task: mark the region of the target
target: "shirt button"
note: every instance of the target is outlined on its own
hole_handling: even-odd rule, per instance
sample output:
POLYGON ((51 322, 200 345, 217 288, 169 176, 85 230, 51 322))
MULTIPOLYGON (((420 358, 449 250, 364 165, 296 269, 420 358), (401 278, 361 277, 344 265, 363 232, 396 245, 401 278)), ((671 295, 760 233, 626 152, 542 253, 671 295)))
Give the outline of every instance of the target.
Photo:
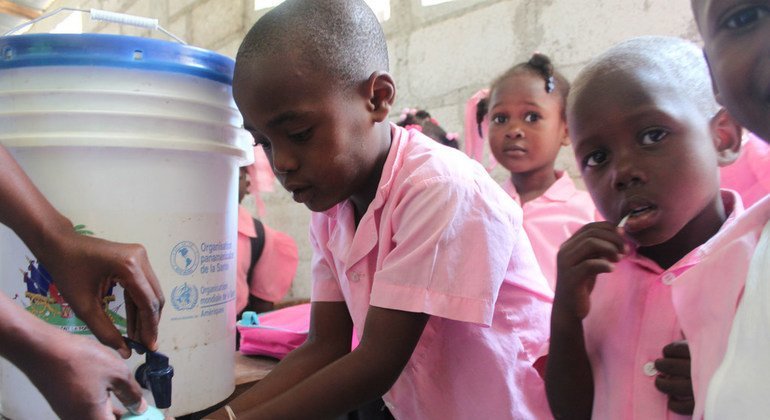
POLYGON ((644 374, 651 377, 657 375, 658 373, 657 369, 655 367, 654 362, 651 361, 644 364, 643 369, 644 374))
POLYGON ((662 276, 661 280, 664 285, 671 285, 677 276, 669 271, 662 276))
POLYGON ((354 273, 350 273, 349 279, 353 282, 358 282, 360 279, 360 273, 356 272, 352 272, 354 273))

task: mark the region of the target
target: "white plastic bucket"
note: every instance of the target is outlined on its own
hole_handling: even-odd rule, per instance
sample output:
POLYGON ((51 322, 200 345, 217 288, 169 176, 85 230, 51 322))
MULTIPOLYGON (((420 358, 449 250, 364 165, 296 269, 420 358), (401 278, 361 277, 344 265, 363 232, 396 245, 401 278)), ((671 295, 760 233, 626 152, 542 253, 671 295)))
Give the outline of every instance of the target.
MULTIPOLYGON (((7 147, 44 195, 84 233, 116 241, 144 244, 166 298, 159 331, 159 351, 169 356, 174 371, 171 415, 178 416, 202 410, 227 398, 234 391, 235 248, 237 241, 237 168, 247 162, 249 147, 245 146, 240 117, 231 98, 232 59, 211 52, 166 41, 113 35, 44 35, 0 37, 0 143, 7 147)), ((20 304, 47 321, 79 333, 86 333, 66 307, 39 293, 30 293, 24 278, 38 273, 35 258, 13 232, 4 226, 0 228, 0 289, 20 304)), ((3 360, 0 375, 0 413, 12 419, 42 419, 55 417, 48 405, 23 374, 3 360)), ((122 291, 116 291, 107 309, 124 318, 122 291)), ((127 362, 133 369, 143 362, 145 357, 136 355, 127 362)))

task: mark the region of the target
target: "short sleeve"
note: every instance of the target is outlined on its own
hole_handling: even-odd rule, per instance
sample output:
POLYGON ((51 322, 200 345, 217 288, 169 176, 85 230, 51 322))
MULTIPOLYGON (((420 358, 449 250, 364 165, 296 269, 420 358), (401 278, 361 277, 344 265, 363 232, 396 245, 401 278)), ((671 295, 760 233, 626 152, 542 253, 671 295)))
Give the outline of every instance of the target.
POLYGON ((375 306, 429 314, 460 321, 491 325, 496 298, 510 263, 516 235, 514 221, 517 214, 520 222, 521 212, 499 187, 490 181, 463 178, 459 179, 445 175, 426 179, 414 185, 400 188, 398 196, 392 198, 398 201, 388 219, 393 246, 375 275, 372 288, 371 304, 375 306))
POLYGON ((326 248, 320 245, 327 241, 320 242, 322 238, 328 238, 328 220, 322 214, 314 213, 311 218, 309 237, 312 250, 311 269, 312 284, 311 295, 311 301, 320 301, 333 302, 344 301, 344 297, 341 290, 337 276, 332 268, 331 257, 326 248))

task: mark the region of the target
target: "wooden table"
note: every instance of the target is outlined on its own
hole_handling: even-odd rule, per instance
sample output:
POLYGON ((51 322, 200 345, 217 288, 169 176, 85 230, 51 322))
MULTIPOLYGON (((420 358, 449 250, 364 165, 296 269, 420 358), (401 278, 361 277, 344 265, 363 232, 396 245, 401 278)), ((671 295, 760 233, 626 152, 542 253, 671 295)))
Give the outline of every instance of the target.
POLYGON ((279 361, 270 357, 260 356, 246 356, 236 351, 235 362, 235 381, 236 387, 243 385, 251 385, 265 377, 279 361))

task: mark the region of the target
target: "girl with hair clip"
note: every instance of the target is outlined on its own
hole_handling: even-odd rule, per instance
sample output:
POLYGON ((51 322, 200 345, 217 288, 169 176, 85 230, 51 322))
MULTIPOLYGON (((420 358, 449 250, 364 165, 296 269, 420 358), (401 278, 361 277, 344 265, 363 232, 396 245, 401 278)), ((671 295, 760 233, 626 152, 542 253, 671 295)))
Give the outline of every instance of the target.
POLYGON ((428 111, 420 109, 413 109, 405 108, 399 120, 396 124, 407 129, 416 129, 436 141, 446 146, 459 149, 458 138, 457 133, 450 133, 443 129, 435 118, 432 117, 428 111))
POLYGON ((550 59, 543 54, 535 53, 528 61, 515 65, 493 82, 487 100, 478 101, 477 123, 488 119, 488 135, 491 152, 497 161, 512 173, 502 186, 524 210, 524 228, 530 239, 539 264, 551 287, 555 288, 556 274, 556 255, 561 244, 582 226, 599 218, 589 193, 577 189, 567 173, 554 170, 554 164, 561 147, 570 145, 565 115, 565 105, 570 86, 568 81, 559 72, 555 71, 550 59))

